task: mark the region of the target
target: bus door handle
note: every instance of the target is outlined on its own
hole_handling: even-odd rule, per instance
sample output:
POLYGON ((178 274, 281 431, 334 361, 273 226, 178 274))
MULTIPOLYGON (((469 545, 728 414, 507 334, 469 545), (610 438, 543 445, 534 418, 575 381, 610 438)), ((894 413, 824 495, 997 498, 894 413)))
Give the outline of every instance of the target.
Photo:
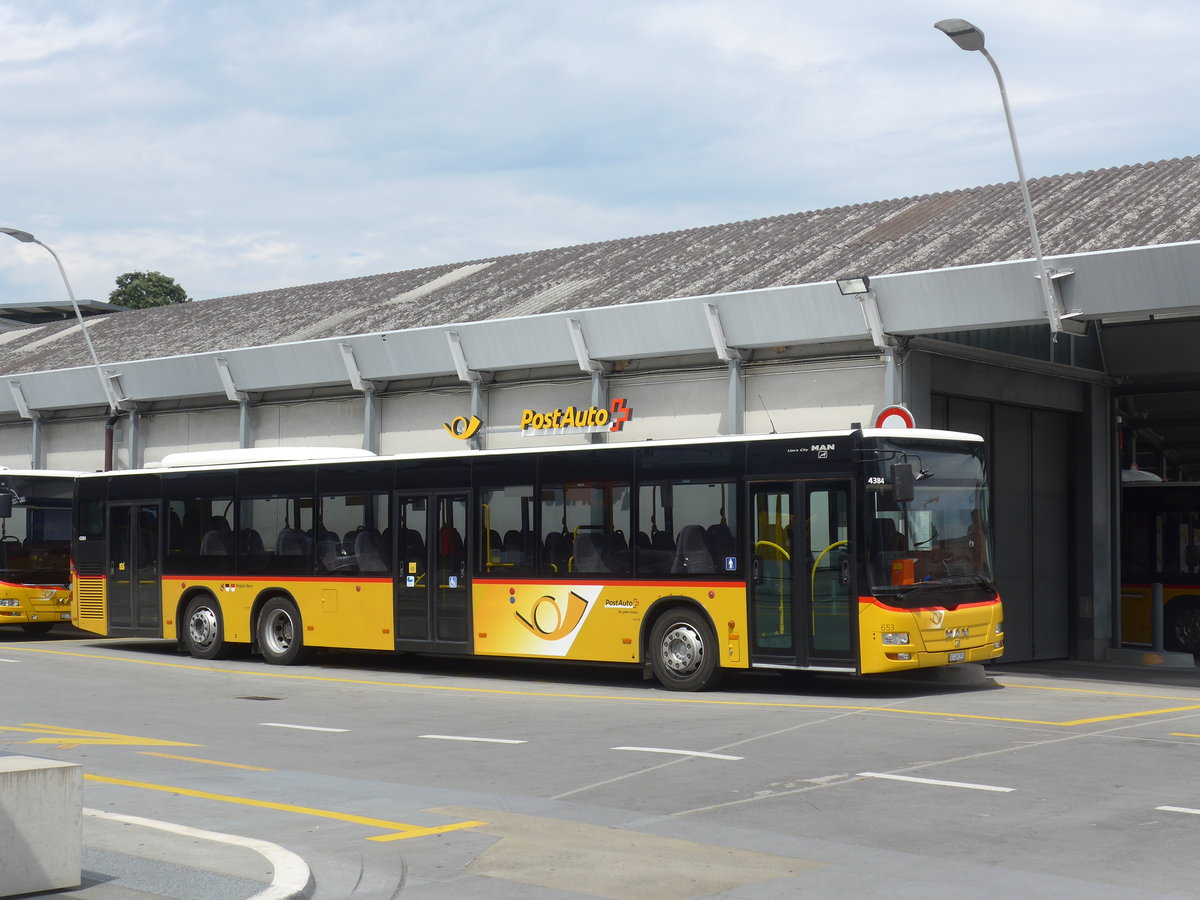
POLYGON ((751 575, 752 583, 756 585, 762 584, 763 580, 762 571, 762 557, 758 555, 752 556, 751 571, 751 575))

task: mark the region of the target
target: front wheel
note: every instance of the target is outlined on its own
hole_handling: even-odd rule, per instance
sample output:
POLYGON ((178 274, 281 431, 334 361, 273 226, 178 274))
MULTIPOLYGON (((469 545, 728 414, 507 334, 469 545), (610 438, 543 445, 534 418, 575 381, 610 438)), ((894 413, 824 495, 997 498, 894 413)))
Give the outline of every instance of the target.
POLYGON ((219 604, 210 594, 193 598, 188 604, 184 615, 183 642, 186 651, 194 658, 209 660, 222 658, 227 653, 227 645, 224 638, 223 621, 219 604))
POLYGON ((722 671, 718 664, 716 637, 706 619, 696 611, 683 607, 667 611, 656 621, 651 631, 649 650, 652 669, 657 680, 668 689, 682 691, 699 691, 714 686, 720 679, 722 671))
POLYGON ((303 641, 303 628, 299 611, 291 601, 277 596, 267 601, 260 614, 258 621, 257 634, 259 649, 265 661, 270 664, 281 665, 301 664, 311 656, 311 650, 305 647, 303 641))

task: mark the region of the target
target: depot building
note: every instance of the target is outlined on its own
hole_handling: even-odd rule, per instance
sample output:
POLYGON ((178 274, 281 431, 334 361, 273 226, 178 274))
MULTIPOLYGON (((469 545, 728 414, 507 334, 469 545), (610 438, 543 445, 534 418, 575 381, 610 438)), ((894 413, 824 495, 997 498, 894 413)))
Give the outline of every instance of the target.
POLYGON ((71 310, 57 301, 0 303, 0 465, 77 470, 139 468, 174 452, 321 445, 393 453, 657 440, 736 434, 837 431, 874 424, 886 408, 902 405, 918 426, 979 433, 987 440, 995 531, 994 566, 1005 605, 1006 661, 1061 658, 1102 659, 1120 643, 1119 473, 1137 468, 1177 482, 1200 477, 1200 157, 1038 179, 1029 183, 1045 259, 1037 265, 1017 184, 1011 183, 458 263, 138 311, 85 303, 87 331, 101 364, 98 374, 71 310))

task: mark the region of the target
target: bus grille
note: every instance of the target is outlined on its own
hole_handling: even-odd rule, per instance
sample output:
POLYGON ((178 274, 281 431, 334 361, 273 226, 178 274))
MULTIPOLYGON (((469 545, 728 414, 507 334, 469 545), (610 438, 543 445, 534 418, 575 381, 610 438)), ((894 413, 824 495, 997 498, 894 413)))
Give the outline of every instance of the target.
POLYGON ((105 602, 105 580, 101 578, 90 578, 78 577, 76 581, 77 601, 78 612, 80 619, 103 619, 105 602))

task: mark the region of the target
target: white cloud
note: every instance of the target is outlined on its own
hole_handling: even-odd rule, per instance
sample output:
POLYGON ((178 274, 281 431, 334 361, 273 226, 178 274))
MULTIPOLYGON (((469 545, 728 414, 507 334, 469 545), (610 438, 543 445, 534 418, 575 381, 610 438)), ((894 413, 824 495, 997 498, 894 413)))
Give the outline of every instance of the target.
MULTIPOLYGON (((61 254, 80 296, 104 298, 121 271, 153 268, 176 277, 194 297, 207 297, 1013 179, 1013 165, 996 86, 985 59, 958 50, 931 26, 948 13, 942 0, 861 0, 852 4, 800 4, 786 0, 610 0, 604 4, 537 0, 162 3, 140 0, 19 4, 0 2, 0 121, 5 123, 6 160, 0 171, 0 223, 36 232, 61 254)), ((1182 2, 1117 0, 960 0, 952 11, 982 26, 1005 75, 1029 174, 1049 174, 1200 152, 1189 87, 1200 73, 1193 49, 1200 37, 1200 9, 1182 2)), ((0 242, 0 301, 61 295, 57 272, 40 249, 0 242)))

